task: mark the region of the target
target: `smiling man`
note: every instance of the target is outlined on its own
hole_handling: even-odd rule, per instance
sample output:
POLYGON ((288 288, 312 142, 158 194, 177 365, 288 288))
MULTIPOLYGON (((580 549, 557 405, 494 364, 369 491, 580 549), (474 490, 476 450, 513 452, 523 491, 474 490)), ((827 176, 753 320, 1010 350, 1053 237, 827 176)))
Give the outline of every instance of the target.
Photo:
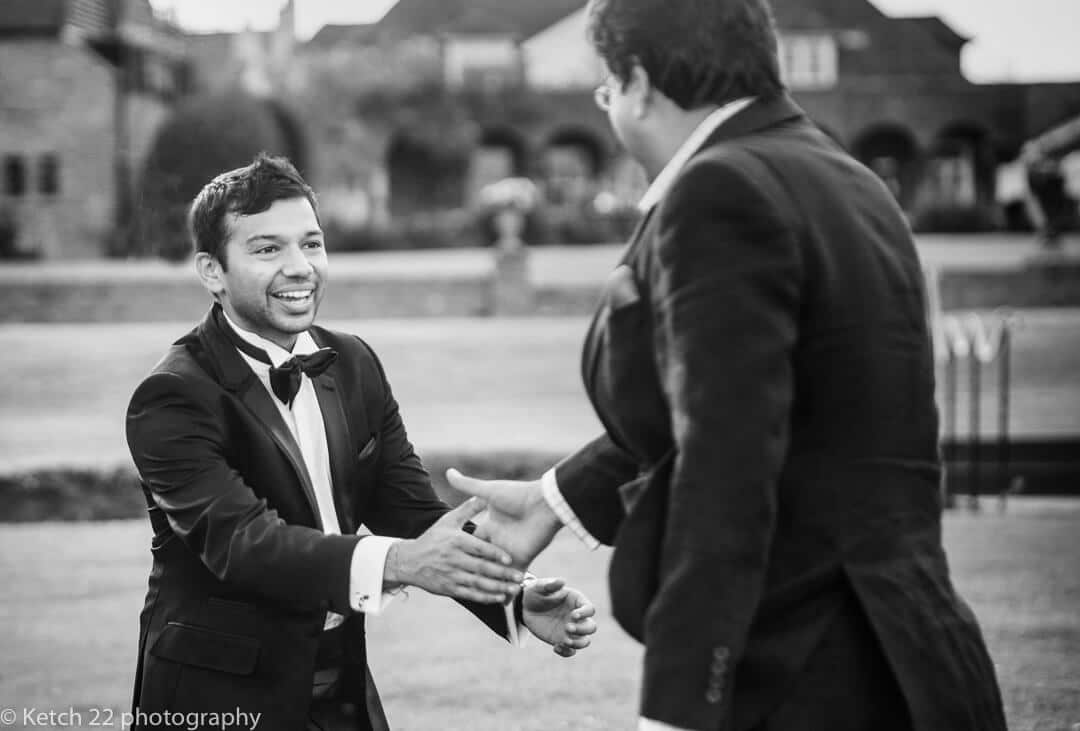
POLYGON ((410 443, 384 371, 373 350, 357 337, 313 326, 328 278, 328 259, 313 192, 287 160, 260 155, 251 165, 216 177, 197 196, 189 213, 197 271, 214 302, 202 324, 177 341, 135 392, 127 412, 127 437, 140 477, 153 530, 153 566, 141 622, 134 700, 137 719, 165 713, 259 713, 261 730, 307 728, 372 730, 388 728, 366 661, 363 613, 378 613, 400 587, 414 586, 457 599, 499 634, 516 639, 519 621, 567 657, 586 645, 595 627, 591 603, 556 579, 525 582, 504 551, 470 535, 468 519, 484 508, 473 500, 452 511, 435 496, 427 474, 410 443))

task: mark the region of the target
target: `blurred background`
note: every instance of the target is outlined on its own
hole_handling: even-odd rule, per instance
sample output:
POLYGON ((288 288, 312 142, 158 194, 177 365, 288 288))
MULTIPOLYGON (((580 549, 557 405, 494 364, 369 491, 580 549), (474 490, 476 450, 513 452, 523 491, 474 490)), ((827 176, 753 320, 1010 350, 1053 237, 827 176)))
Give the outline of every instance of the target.
MULTIPOLYGON (((605 72, 586 41, 584 0, 0 0, 0 458, 0 684, 0 705, 123 709, 130 698, 138 618, 149 560, 149 530, 123 437, 123 413, 133 388, 169 345, 204 314, 208 299, 193 275, 184 220, 187 205, 203 183, 265 151, 291 157, 318 193, 333 273, 321 321, 363 335, 383 357, 413 440, 448 498, 439 472, 452 464, 483 475, 533 477, 599 430, 577 375, 579 348, 601 287, 634 225, 646 179, 617 143, 592 97, 605 72)), ((1080 416, 1080 56, 1073 52, 1080 5, 1073 0, 773 0, 786 82, 811 119, 888 184, 915 230, 929 285, 950 504, 945 535, 960 587, 985 623, 1014 729, 1077 730, 1080 720, 1080 416)), ((541 648, 510 654, 442 603, 420 595, 372 624, 373 668, 396 728, 630 728, 634 714, 638 649, 607 618, 595 649, 552 672, 541 648), (502 687, 502 694, 466 699, 460 685, 502 687)), ((605 553, 586 554, 562 537, 541 567, 586 587, 606 613, 605 553)))

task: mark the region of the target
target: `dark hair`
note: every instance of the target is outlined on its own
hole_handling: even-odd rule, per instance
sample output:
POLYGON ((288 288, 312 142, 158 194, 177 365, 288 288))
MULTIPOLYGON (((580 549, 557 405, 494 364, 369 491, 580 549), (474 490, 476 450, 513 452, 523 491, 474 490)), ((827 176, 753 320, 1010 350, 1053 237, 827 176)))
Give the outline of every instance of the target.
POLYGON ((314 193, 296 169, 286 158, 260 153, 251 164, 220 174, 202 188, 191 204, 188 216, 188 227, 196 253, 205 252, 218 259, 224 269, 227 265, 224 246, 229 234, 226 218, 227 214, 250 215, 266 211, 278 200, 303 197, 307 199, 318 217, 318 209, 314 193))
POLYGON ((713 104, 723 104, 745 96, 767 99, 779 95, 785 89, 780 77, 775 26, 767 0, 591 0, 589 18, 590 40, 615 77, 624 85, 629 82, 635 62, 646 71, 653 86, 679 106, 687 110, 713 104))

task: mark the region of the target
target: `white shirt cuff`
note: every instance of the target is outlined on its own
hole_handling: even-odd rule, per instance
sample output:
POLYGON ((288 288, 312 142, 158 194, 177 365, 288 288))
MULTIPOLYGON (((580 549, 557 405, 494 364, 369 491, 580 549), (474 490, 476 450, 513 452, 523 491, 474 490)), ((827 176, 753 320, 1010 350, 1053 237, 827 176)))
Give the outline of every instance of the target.
POLYGON ((560 521, 576 535, 590 550, 595 550, 601 545, 599 541, 587 531, 559 490, 555 471, 554 467, 542 475, 541 486, 543 497, 560 521))
POLYGON ((353 610, 371 615, 378 615, 401 590, 384 591, 383 586, 386 558, 390 547, 401 539, 389 537, 370 535, 359 542, 354 550, 351 563, 349 592, 350 604, 353 610))
POLYGON ((638 731, 687 731, 680 727, 672 726, 668 724, 641 717, 638 723, 638 731))
POLYGON ((508 640, 511 645, 517 648, 521 648, 526 646, 530 634, 523 623, 519 624, 516 620, 512 601, 508 604, 504 605, 504 609, 508 630, 508 640))

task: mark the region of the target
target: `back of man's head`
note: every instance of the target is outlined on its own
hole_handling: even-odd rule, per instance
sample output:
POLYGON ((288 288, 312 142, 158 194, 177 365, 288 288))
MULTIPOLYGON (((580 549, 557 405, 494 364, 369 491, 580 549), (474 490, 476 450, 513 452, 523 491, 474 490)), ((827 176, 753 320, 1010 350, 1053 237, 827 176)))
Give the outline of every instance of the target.
POLYGON ((205 252, 218 259, 223 269, 227 267, 225 245, 229 237, 228 214, 249 215, 264 212, 279 200, 303 197, 307 199, 318 217, 318 209, 314 193, 296 169, 286 158, 260 153, 251 164, 220 174, 203 187, 192 203, 188 215, 188 227, 196 253, 205 252))
POLYGON ((775 26, 767 0, 589 0, 589 32, 593 45, 614 75, 625 85, 636 62, 646 71, 653 86, 684 110, 725 103, 748 95, 766 99, 777 96, 785 89, 780 77, 775 26))

